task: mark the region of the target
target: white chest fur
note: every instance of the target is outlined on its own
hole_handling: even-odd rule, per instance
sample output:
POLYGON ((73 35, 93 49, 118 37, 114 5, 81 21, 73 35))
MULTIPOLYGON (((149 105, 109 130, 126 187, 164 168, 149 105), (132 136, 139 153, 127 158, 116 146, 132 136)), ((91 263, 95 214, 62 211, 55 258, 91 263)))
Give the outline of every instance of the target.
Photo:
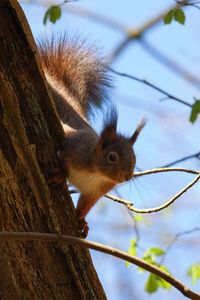
POLYGON ((71 167, 70 166, 69 171, 68 181, 76 187, 77 187, 79 191, 83 194, 94 194, 92 195, 98 194, 98 192, 100 189, 101 185, 108 181, 108 180, 105 176, 98 172, 92 173, 85 171, 81 171, 71 167))

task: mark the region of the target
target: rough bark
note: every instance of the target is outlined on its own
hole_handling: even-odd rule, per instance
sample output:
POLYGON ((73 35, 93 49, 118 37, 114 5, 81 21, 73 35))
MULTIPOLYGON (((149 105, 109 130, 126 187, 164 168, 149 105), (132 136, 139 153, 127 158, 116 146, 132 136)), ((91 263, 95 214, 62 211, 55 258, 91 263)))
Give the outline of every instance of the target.
MULTIPOLYGON (((49 189, 46 183, 44 174, 50 168, 57 165, 56 151, 63 141, 63 131, 56 114, 40 68, 36 48, 31 33, 19 4, 14 0, 0 0, 0 7, 0 231, 24 231, 47 232, 69 234, 78 236, 77 224, 73 204, 68 193, 58 189, 49 189)), ((37 242, 0 242, 0 300, 17 299, 71 299, 106 299, 105 295, 94 268, 88 251, 76 247, 37 242)))

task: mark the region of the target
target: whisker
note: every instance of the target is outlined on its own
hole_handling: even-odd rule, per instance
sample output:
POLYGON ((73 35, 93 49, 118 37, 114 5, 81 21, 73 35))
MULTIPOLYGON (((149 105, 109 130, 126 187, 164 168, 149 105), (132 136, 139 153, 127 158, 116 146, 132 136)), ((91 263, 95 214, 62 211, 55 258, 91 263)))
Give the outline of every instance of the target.
POLYGON ((143 203, 144 205, 145 201, 144 197, 141 191, 143 189, 140 187, 143 187, 143 185, 139 180, 139 178, 133 178, 133 182, 135 186, 135 188, 137 192, 143 203))

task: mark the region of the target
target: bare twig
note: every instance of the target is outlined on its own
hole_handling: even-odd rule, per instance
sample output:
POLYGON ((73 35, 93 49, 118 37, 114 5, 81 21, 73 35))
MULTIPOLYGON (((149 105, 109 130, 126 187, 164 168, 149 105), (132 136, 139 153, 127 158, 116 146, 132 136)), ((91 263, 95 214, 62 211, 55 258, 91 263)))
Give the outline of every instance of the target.
POLYGON ((158 173, 165 172, 183 172, 193 174, 198 174, 196 175, 200 174, 200 170, 195 170, 183 168, 175 168, 163 167, 159 167, 161 168, 156 168, 148 170, 137 172, 134 173, 134 177, 136 177, 146 175, 158 173))
POLYGON ((80 7, 74 6, 68 6, 64 8, 67 13, 78 15, 81 17, 89 19, 95 22, 95 23, 97 22, 104 25, 108 26, 113 29, 119 31, 123 32, 128 34, 129 31, 127 27, 119 22, 112 19, 104 16, 95 12, 79 6, 80 7))
POLYGON ((140 40, 140 43, 148 52, 150 54, 162 63, 171 68, 175 72, 182 76, 193 84, 199 88, 200 86, 200 80, 181 66, 172 60, 167 57, 159 51, 148 42, 143 39, 143 35, 147 31, 151 29, 156 25, 163 19, 167 12, 178 7, 182 6, 191 5, 191 3, 184 1, 179 1, 175 5, 171 6, 167 9, 166 9, 158 15, 154 17, 146 22, 140 27, 135 29, 127 27, 119 22, 84 8, 83 7, 69 6, 66 7, 66 11, 69 13, 76 14, 80 16, 105 25, 115 30, 121 31, 127 35, 120 44, 110 56, 112 62, 129 44, 131 42, 135 40, 140 40))
POLYGON ((149 54, 164 65, 172 70, 179 75, 180 75, 196 87, 200 88, 200 79, 181 66, 176 62, 168 57, 160 51, 148 41, 144 39, 140 39, 140 44, 148 53, 149 54))
POLYGON ((166 168, 171 167, 171 166, 187 160, 194 158, 200 159, 200 151, 196 153, 191 155, 186 156, 180 159, 174 161, 161 167, 162 168, 166 168))
POLYGON ((171 249, 175 242, 179 241, 178 240, 181 236, 190 234, 195 232, 200 231, 200 227, 197 227, 190 230, 187 230, 179 233, 175 235, 171 242, 169 243, 165 251, 165 253, 162 258, 160 262, 160 264, 163 264, 164 260, 165 260, 166 256, 168 253, 170 249, 171 249))
POLYGON ((200 227, 197 227, 195 228, 181 232, 176 234, 175 237, 177 239, 182 236, 185 235, 187 235, 195 232, 200 231, 200 227))
POLYGON ((169 7, 162 12, 158 15, 154 17, 146 22, 141 26, 137 29, 129 29, 127 35, 111 55, 111 59, 112 61, 118 57, 118 55, 122 53, 122 52, 129 43, 134 41, 135 40, 139 40, 147 31, 151 29, 161 21, 162 21, 164 17, 168 12, 169 11, 178 7, 179 6, 181 5, 177 4, 176 4, 169 7))
POLYGON ((76 2, 80 0, 65 0, 60 4, 58 5, 61 6, 62 6, 66 4, 72 2, 76 2))
POLYGON ((133 203, 129 203, 131 202, 124 199, 119 198, 109 194, 106 194, 105 197, 110 199, 116 202, 120 203, 124 205, 131 211, 138 213, 151 213, 160 211, 171 205, 174 202, 183 194, 195 184, 200 178, 200 174, 198 171, 198 176, 196 176, 194 180, 193 180, 186 186, 171 198, 162 205, 157 207, 145 209, 140 209, 133 207, 133 203))
POLYGON ((185 1, 181 2, 182 1, 175 0, 176 3, 183 7, 184 6, 190 6, 195 8, 200 9, 200 6, 198 5, 200 2, 198 1, 193 1, 189 2, 185 1))
POLYGON ((168 97, 168 98, 173 100, 184 105, 189 106, 187 107, 192 107, 192 104, 189 103, 184 100, 181 99, 167 92, 153 84, 144 79, 141 79, 135 76, 125 73, 119 72, 111 68, 110 69, 113 73, 118 75, 124 77, 140 82, 148 86, 149 86, 154 89, 168 97))
POLYGON ((173 286, 181 292, 182 294, 191 299, 200 300, 200 295, 196 293, 188 288, 181 282, 169 274, 139 258, 132 256, 127 253, 115 248, 102 244, 87 240, 66 235, 56 234, 43 233, 29 232, 0 232, 0 238, 1 242, 6 241, 12 240, 19 241, 37 241, 58 243, 59 242, 65 243, 73 245, 78 245, 84 248, 88 248, 108 254, 124 260, 136 265, 162 278, 173 286))

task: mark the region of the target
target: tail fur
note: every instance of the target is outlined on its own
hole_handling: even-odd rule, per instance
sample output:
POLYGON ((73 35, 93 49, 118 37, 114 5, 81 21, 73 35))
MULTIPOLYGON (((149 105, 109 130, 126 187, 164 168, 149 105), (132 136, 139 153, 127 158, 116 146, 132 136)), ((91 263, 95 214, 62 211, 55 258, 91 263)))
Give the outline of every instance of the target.
POLYGON ((59 38, 53 37, 49 40, 47 38, 39 41, 39 50, 44 70, 48 73, 49 76, 59 83, 63 84, 72 98, 77 100, 86 116, 91 110, 92 106, 101 107, 104 102, 108 99, 108 92, 112 85, 110 80, 110 76, 108 76, 108 64, 105 58, 98 57, 98 52, 93 46, 88 48, 86 42, 77 37, 70 39, 66 34, 62 34, 59 38))

